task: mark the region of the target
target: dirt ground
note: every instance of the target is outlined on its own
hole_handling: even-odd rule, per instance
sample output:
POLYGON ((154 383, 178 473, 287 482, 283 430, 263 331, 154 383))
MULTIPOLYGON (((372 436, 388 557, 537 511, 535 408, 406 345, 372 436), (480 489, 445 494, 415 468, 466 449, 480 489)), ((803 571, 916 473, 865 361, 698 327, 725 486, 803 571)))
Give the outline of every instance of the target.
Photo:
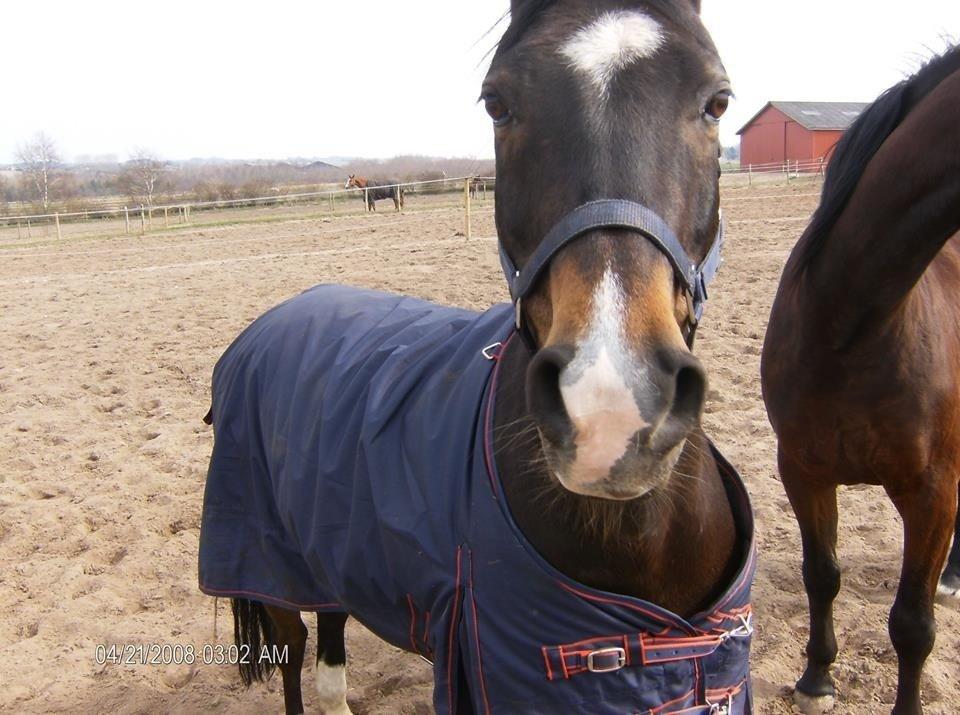
MULTIPOLYGON (((492 211, 486 206, 474 216, 474 239, 464 241, 462 211, 420 205, 405 214, 296 219, 173 230, 140 238, 71 240, 0 246, 0 710, 12 712, 279 712, 282 707, 280 679, 245 690, 232 666, 97 665, 97 645, 119 644, 203 645, 233 642, 229 605, 222 601, 215 621, 214 602, 196 589, 196 562, 201 502, 212 431, 200 421, 209 404, 209 379, 214 362, 236 334, 265 309, 318 282, 342 282, 416 295, 435 301, 480 309, 507 297, 496 256, 492 211)), ((712 380, 705 420, 707 431, 744 476, 756 506, 761 557, 754 595, 757 628, 752 667, 758 713, 790 713, 789 690, 802 669, 807 607, 800 580, 798 530, 775 471, 775 444, 759 395, 758 368, 765 323, 783 262, 816 203, 816 183, 797 181, 787 184, 729 187, 723 192, 729 239, 724 267, 712 292, 697 347, 712 380)), ((835 616, 842 650, 835 670, 839 692, 838 713, 866 714, 888 711, 894 695, 897 662, 885 629, 898 578, 901 534, 899 519, 880 489, 864 487, 842 491, 840 548, 844 581, 835 616)), ((385 645, 353 623, 349 629, 348 701, 356 713, 430 713, 431 673, 426 662, 385 645)), ((939 636, 923 677, 927 713, 956 713, 960 682, 960 603, 937 604, 939 636)), ((307 712, 317 712, 310 665, 304 671, 307 712)))

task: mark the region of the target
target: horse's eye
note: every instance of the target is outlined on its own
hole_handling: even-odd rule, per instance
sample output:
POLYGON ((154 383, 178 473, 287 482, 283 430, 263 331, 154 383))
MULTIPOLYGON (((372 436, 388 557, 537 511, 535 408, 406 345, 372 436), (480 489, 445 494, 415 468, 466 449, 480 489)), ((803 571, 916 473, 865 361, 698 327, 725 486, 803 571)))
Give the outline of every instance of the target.
POLYGON ((511 117, 511 113, 501 98, 496 95, 490 94, 485 94, 482 98, 485 104, 486 110, 496 126, 500 126, 506 123, 511 117))
POLYGON ((704 110, 704 117, 710 121, 715 123, 719 121, 728 108, 730 97, 731 95, 729 91, 721 91, 711 97, 706 104, 704 110))

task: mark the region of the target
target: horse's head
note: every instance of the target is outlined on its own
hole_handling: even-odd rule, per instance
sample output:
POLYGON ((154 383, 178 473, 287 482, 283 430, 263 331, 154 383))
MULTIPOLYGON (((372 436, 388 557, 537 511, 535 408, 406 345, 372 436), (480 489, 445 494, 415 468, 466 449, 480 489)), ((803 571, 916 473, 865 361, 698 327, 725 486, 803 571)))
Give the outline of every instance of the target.
POLYGON ((537 262, 537 249, 559 221, 571 231, 570 213, 588 202, 611 198, 643 205, 683 247, 673 253, 646 237, 640 228, 584 228, 551 255, 521 300, 517 316, 536 352, 527 375, 527 397, 551 471, 568 491, 616 500, 638 497, 667 482, 691 431, 699 427, 706 388, 706 372, 690 350, 693 325, 687 266, 676 265, 678 253, 699 264, 717 239, 719 223, 718 121, 730 97, 730 85, 714 45, 699 19, 699 0, 628 2, 616 0, 512 0, 512 23, 503 37, 483 85, 482 98, 494 122, 497 160, 496 215, 499 236, 510 263, 522 269, 537 262))
POLYGON ((354 175, 349 175, 349 176, 345 184, 344 189, 357 188, 361 187, 360 180, 354 175))

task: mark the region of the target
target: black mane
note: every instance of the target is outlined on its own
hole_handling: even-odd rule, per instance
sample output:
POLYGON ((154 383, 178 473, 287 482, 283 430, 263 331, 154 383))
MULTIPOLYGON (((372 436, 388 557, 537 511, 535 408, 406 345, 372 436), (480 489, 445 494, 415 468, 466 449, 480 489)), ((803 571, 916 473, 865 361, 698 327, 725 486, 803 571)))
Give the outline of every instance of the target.
POLYGON ((795 270, 802 271, 813 261, 825 243, 830 232, 842 213, 867 165, 885 141, 896 129, 917 104, 941 82, 960 67, 960 46, 953 46, 942 54, 931 59, 913 75, 882 93, 856 120, 845 132, 836 146, 825 177, 820 204, 798 245, 795 270))

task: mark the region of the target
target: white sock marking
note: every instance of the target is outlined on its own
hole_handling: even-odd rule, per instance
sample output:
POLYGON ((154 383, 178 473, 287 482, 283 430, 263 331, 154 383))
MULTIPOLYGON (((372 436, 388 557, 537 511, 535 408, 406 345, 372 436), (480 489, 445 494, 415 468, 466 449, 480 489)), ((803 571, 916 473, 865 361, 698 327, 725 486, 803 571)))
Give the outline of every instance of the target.
POLYGON ((610 84, 618 73, 636 61, 653 56, 663 43, 664 38, 660 24, 643 12, 620 10, 605 13, 596 20, 576 32, 561 46, 560 51, 574 69, 585 74, 604 100, 608 93, 610 84))
POLYGON ((937 592, 940 596, 955 597, 960 598, 960 590, 947 587, 941 583, 938 583, 937 592))
POLYGON ((325 715, 352 715, 346 701, 346 681, 345 666, 329 666, 321 661, 316 663, 316 686, 321 708, 325 715))

